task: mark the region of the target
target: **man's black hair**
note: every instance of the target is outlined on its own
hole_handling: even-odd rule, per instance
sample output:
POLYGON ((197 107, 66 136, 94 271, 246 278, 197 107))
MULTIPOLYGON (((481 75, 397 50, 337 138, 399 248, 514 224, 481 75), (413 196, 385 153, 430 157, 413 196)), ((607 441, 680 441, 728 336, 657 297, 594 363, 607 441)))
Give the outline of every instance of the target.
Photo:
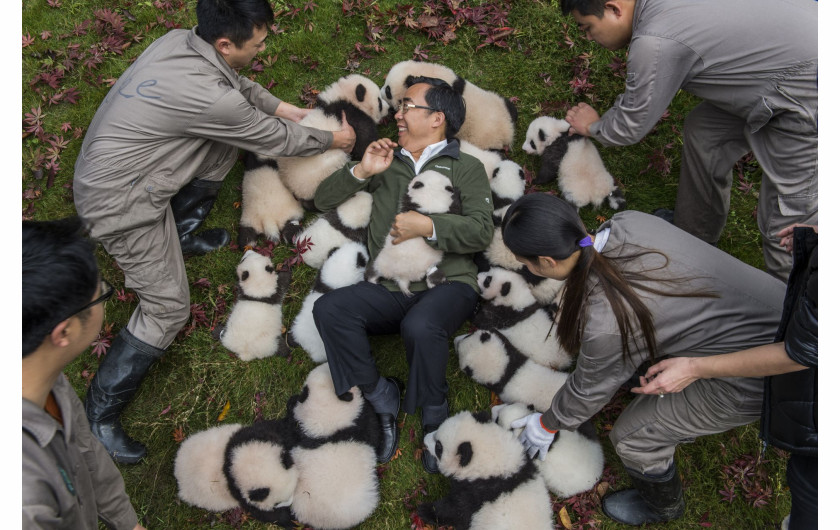
POLYGON ((446 124, 445 134, 447 139, 452 139, 460 129, 464 122, 466 111, 465 103, 462 96, 447 82, 438 78, 433 78, 422 76, 408 76, 405 82, 407 88, 415 84, 421 83, 431 85, 425 94, 427 105, 444 113, 446 124))
POLYGON ((593 15, 600 19, 602 18, 604 13, 606 0, 561 0, 561 10, 564 15, 568 15, 574 10, 578 11, 581 15, 586 16, 593 15))
POLYGON ((238 49, 253 36, 254 27, 268 27, 274 21, 274 13, 267 0, 198 0, 196 8, 199 36, 208 43, 213 44, 220 38, 229 38, 238 49))
MULTIPOLYGON (((82 224, 77 216, 53 221, 24 221, 22 231, 22 334, 23 358, 35 351, 58 324, 73 315, 78 309, 91 301, 99 284, 99 274, 92 241, 84 236, 82 224)), ((79 318, 89 315, 89 310, 78 314, 79 318)))

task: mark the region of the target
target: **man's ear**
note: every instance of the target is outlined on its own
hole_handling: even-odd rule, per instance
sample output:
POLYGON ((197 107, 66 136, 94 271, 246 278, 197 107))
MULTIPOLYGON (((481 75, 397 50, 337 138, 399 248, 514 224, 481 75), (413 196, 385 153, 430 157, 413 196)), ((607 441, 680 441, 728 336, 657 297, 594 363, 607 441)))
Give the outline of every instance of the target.
POLYGON ((433 119, 432 126, 436 128, 439 127, 445 127, 446 123, 445 122, 445 116, 442 110, 434 113, 433 119))
POLYGON ((71 319, 67 319, 58 324, 52 331, 49 336, 49 337, 54 347, 65 347, 70 344, 69 328, 71 319))
POLYGON ((219 37, 214 43, 214 47, 223 57, 227 57, 232 49, 235 48, 235 44, 227 37, 219 37))

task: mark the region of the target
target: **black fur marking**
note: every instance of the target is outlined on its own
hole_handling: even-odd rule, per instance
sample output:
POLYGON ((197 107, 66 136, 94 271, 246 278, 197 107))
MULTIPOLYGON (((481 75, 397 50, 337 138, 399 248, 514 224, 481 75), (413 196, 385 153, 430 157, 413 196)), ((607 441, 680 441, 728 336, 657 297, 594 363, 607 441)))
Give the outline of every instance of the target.
POLYGON ((487 331, 482 331, 480 336, 479 339, 481 343, 485 343, 489 341, 492 335, 487 331))
POLYGON ((452 84, 452 86, 455 92, 460 95, 463 96, 464 91, 466 82, 461 76, 457 76, 455 80, 452 84))
POLYGON ((390 85, 389 85, 385 87, 385 94, 387 99, 389 100, 393 99, 392 91, 391 90, 390 85))
POLYGON ((473 514, 480 510, 485 503, 491 503, 495 501, 503 494, 513 491, 536 476, 537 468, 531 460, 525 459, 523 467, 519 471, 508 477, 491 477, 474 480, 461 480, 451 479, 449 495, 432 503, 424 503, 418 506, 418 513, 424 521, 437 523, 439 525, 453 525, 457 530, 469 528, 473 514))
POLYGON ((460 443, 456 452, 459 457, 459 465, 462 467, 466 467, 471 462, 473 454, 472 448, 472 444, 467 441, 460 443))
MULTIPOLYGON (((546 136, 543 130, 539 128, 538 133, 538 137, 541 142, 544 142, 546 138, 546 136)), ((532 144, 533 146, 533 141, 532 144)))
POLYGON ((506 107, 512 121, 515 125, 518 119, 518 111, 514 103, 507 98, 503 98, 506 107))
POLYGON ((355 92, 356 98, 359 103, 364 102, 365 96, 367 91, 366 87, 362 84, 361 83, 356 86, 355 92))
POLYGON ((461 193, 459 188, 453 186, 452 195, 452 202, 449 209, 447 213, 460 215, 462 212, 462 208, 461 193))
POLYGON ((356 261, 356 266, 359 268, 365 268, 368 260, 366 256, 362 253, 358 251, 356 261))
POLYGON ((354 398, 354 396, 351 391, 350 393, 349 391, 337 396, 337 398, 341 401, 348 402, 352 402, 354 398))
POLYGON ((238 230, 237 243, 240 248, 251 245, 255 244, 260 234, 252 227, 244 226, 240 226, 238 230))
POLYGON ((264 501, 268 496, 270 492, 270 488, 265 487, 263 488, 259 488, 248 491, 248 498, 252 501, 257 502, 264 501))
POLYGON ((421 181, 417 181, 412 185, 412 189, 419 189, 424 187, 426 185, 421 181))
POLYGON ((492 415, 490 411, 486 410, 482 410, 480 411, 472 413, 473 418, 480 424, 487 424, 492 423, 492 415))
POLYGON ((243 158, 244 170, 249 171, 267 166, 276 170, 278 167, 276 160, 269 158, 262 159, 254 153, 246 151, 243 158))
MULTIPOLYGON (((349 101, 343 100, 334 101, 330 103, 325 102, 319 98, 315 104, 320 108, 322 108, 325 115, 341 120, 342 111, 344 111, 347 122, 354 128, 356 135, 356 142, 350 155, 352 160, 360 160, 369 144, 378 138, 378 132, 376 123, 372 117, 368 115, 349 101)), ((364 89, 363 85, 358 86, 364 89)), ((355 94, 358 96, 358 89, 355 94)))
MULTIPOLYGON (((495 330, 491 330, 486 333, 491 333, 499 337, 505 348, 508 355, 509 360, 501 377, 498 382, 482 385, 497 394, 501 394, 505 387, 516 373, 525 363, 528 359, 521 351, 514 347, 505 336, 495 330)), ((482 335, 481 342, 485 342, 482 335)), ((468 376, 473 377, 470 372, 468 376)))
POLYGON ((344 236, 354 242, 364 243, 366 240, 367 225, 355 229, 346 226, 341 220, 337 210, 333 209, 323 214, 323 217, 330 225, 344 236))
POLYGON ((240 278, 240 281, 244 281, 247 280, 250 274, 250 272, 246 270, 246 271, 243 272, 240 278))
POLYGON ((509 295, 510 293, 511 287, 511 283, 509 282, 504 282, 501 289, 500 294, 505 297, 509 295))
POLYGON ((521 321, 526 319, 542 308, 538 301, 521 310, 506 306, 490 304, 483 304, 480 310, 473 316, 472 320, 473 324, 483 329, 503 329, 511 327, 521 321))

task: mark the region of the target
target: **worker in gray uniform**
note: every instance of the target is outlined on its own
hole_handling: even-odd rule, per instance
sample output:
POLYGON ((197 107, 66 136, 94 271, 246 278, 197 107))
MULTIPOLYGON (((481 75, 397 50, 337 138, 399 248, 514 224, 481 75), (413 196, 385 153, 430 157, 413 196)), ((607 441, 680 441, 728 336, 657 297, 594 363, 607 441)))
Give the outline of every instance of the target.
POLYGON ((152 363, 161 356, 189 318, 189 288, 182 254, 201 254, 227 245, 230 236, 222 228, 195 233, 209 212, 224 178, 237 159, 239 147, 266 157, 315 155, 335 147, 349 152, 355 141, 355 132, 344 120, 341 131, 331 132, 301 126, 295 123, 309 112, 279 100, 263 87, 236 73, 262 51, 274 13, 267 0, 198 0, 196 28, 173 30, 151 44, 112 87, 90 124, 75 166, 74 194, 77 211, 90 226, 92 236, 100 241, 125 273, 125 286, 136 291, 141 301, 126 326, 115 339, 91 383, 85 404, 92 431, 118 463, 137 463, 146 453, 145 447, 125 434, 118 416, 135 393, 152 363))
POLYGON ((585 102, 571 108, 566 115, 572 132, 594 138, 606 146, 630 145, 640 141, 657 123, 680 88, 703 99, 686 117, 680 178, 673 216, 673 224, 707 242, 716 244, 721 236, 728 214, 733 165, 751 150, 763 170, 757 213, 767 271, 786 282, 792 264, 790 255, 780 246, 776 233, 794 223, 818 225, 817 114, 817 2, 810 0, 761 0, 677 2, 670 0, 563 0, 563 13, 571 13, 586 37, 613 51, 629 45, 625 91, 602 117, 585 102))

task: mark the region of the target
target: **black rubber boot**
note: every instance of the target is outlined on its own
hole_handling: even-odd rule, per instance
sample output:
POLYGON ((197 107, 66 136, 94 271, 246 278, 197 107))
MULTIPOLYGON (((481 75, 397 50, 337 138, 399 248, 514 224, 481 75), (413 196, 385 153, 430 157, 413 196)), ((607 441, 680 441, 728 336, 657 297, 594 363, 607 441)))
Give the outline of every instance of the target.
POLYGON ((207 217, 217 197, 222 182, 194 179, 174 195, 170 201, 183 254, 198 255, 204 254, 227 245, 230 241, 230 236, 227 231, 221 228, 209 229, 198 234, 194 233, 207 217))
POLYGON ((132 398, 153 362, 163 355, 164 350, 153 347, 141 341, 123 329, 114 341, 92 380, 85 399, 85 410, 94 436, 101 441, 112 458, 117 462, 127 464, 136 463, 146 455, 146 449, 141 443, 134 440, 125 433, 121 425, 119 415, 132 398))
POLYGON ((620 523, 635 526, 651 523, 663 522, 676 519, 682 516, 685 506, 680 478, 673 462, 666 473, 660 476, 647 476, 632 470, 626 469, 636 488, 619 491, 605 497, 602 502, 602 510, 608 517, 620 523))
POLYGON ((380 446, 377 451, 377 462, 381 464, 389 462, 396 453, 399 440, 399 431, 396 420, 400 407, 401 384, 394 378, 380 378, 374 391, 364 393, 364 397, 370 402, 376 412, 380 422, 381 434, 380 446))
MULTIPOLYGON (((448 407, 448 402, 445 398, 441 405, 422 407, 422 416, 423 438, 425 440, 426 435, 437 430, 440 426, 448 417, 449 412, 448 407)), ((424 447, 421 459, 424 470, 431 474, 436 474, 440 472, 438 467, 437 460, 424 445, 424 447)))

